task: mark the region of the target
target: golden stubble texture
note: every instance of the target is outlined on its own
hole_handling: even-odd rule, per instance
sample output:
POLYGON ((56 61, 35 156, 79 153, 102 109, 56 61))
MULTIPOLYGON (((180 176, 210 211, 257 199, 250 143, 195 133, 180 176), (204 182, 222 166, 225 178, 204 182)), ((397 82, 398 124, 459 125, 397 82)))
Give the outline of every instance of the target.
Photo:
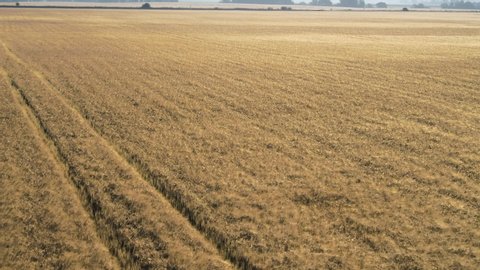
POLYGON ((477 269, 480 263, 479 201, 480 157, 480 19, 476 13, 324 12, 271 12, 12 10, 0 10, 1 64, 14 89, 22 98, 61 157, 59 162, 68 168, 71 186, 76 187, 102 241, 124 267, 283 269, 477 269))

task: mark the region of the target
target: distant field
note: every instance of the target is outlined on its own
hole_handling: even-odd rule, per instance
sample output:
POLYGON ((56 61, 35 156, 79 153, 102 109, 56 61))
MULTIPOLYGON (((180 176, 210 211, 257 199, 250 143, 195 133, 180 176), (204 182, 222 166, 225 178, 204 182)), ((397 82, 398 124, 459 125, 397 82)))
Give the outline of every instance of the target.
POLYGON ((479 269, 480 262, 480 17, 474 13, 302 12, 110 11, 0 9, 0 256, 0 268, 151 269, 479 269))
MULTIPOLYGON (((223 3, 216 2, 149 2, 152 8, 201 9, 260 9, 265 10, 270 8, 277 10, 281 9, 282 6, 289 6, 292 10, 315 11, 327 11, 325 10, 342 11, 348 10, 357 11, 400 11, 403 7, 407 7, 411 11, 420 11, 424 12, 435 11, 450 12, 454 11, 457 12, 462 10, 446 10, 442 9, 438 6, 419 9, 412 8, 411 5, 389 5, 388 8, 363 8, 328 6, 298 5, 300 4, 292 5, 253 4, 223 3)), ((30 6, 36 7, 41 6, 46 7, 50 7, 54 6, 59 7, 95 7, 118 8, 140 8, 144 2, 53 2, 49 1, 47 2, 19 2, 21 7, 30 6)), ((17 2, 15 0, 11 2, 0 2, 0 6, 15 6, 17 2)), ((475 10, 463 10, 469 12, 478 12, 475 10)))
MULTIPOLYGON (((187 2, 150 2, 151 7, 156 8, 168 7, 169 8, 207 8, 211 9, 216 7, 219 8, 237 8, 260 9, 266 9, 269 7, 280 9, 282 5, 253 4, 237 4, 227 3, 229 4, 215 2, 205 3, 199 2, 195 3, 187 2)), ((90 7, 94 6, 109 7, 117 7, 140 8, 144 2, 115 2, 111 3, 105 2, 20 2, 20 6, 55 6, 78 7, 90 7)), ((291 5, 292 8, 300 9, 309 9, 314 10, 322 7, 306 5, 291 5)), ((11 2, 0 2, 0 5, 16 6, 16 0, 11 2)))

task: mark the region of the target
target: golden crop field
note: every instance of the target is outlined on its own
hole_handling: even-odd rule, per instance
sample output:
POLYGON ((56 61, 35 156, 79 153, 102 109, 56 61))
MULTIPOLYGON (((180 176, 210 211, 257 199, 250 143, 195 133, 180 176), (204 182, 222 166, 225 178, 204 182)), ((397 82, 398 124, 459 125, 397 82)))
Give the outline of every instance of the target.
POLYGON ((402 12, 256 12, 234 11, 144 11, 0 9, 0 269, 473 269, 480 269, 480 17, 478 13, 402 12))

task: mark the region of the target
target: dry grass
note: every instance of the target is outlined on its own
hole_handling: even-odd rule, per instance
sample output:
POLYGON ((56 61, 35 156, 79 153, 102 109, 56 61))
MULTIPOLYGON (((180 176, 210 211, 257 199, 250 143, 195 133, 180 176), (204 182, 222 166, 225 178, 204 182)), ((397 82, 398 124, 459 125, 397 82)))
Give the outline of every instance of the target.
POLYGON ((99 235, 124 266, 140 267, 229 268, 221 256, 244 268, 285 269, 383 268, 405 269, 456 268, 477 269, 480 263, 480 140, 480 19, 476 14, 380 13, 183 12, 0 10, 1 63, 59 153, 95 222, 99 235), (153 248, 156 242, 162 243, 162 249, 153 248))
POLYGON ((119 269, 116 259, 110 255, 107 249, 96 235, 94 227, 86 212, 82 211, 82 207, 76 191, 68 182, 64 169, 57 161, 56 157, 49 148, 48 144, 36 130, 35 121, 31 119, 21 100, 11 87, 3 69, 0 69, 0 98, 2 102, 0 109, 0 124, 1 128, 0 147, 0 269, 119 269))

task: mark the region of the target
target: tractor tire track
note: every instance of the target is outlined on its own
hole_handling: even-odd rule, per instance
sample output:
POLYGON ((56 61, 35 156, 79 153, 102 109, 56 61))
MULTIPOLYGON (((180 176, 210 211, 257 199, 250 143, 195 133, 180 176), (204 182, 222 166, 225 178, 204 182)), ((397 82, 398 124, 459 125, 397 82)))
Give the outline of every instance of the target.
MULTIPOLYGON (((105 267, 115 269, 119 269, 119 261, 115 256, 107 251, 108 247, 103 240, 95 225, 95 220, 91 217, 81 194, 79 194, 68 175, 68 169, 63 162, 57 148, 55 146, 44 131, 43 126, 38 120, 28 104, 25 98, 15 85, 10 85, 12 81, 6 71, 0 66, 0 84, 5 86, 5 94, 10 95, 11 99, 4 102, 11 102, 11 106, 19 113, 17 117, 21 117, 20 123, 25 125, 24 129, 30 131, 29 138, 38 148, 35 150, 39 151, 37 158, 45 154, 44 159, 49 162, 51 171, 54 173, 52 177, 58 177, 58 179, 54 179, 50 185, 66 189, 67 190, 60 189, 56 192, 66 192, 64 195, 70 201, 72 200, 79 203, 70 205, 74 209, 80 214, 80 219, 76 216, 71 218, 94 229, 86 233, 84 237, 88 237, 89 241, 98 243, 106 252, 102 257, 105 261, 113 263, 110 265, 103 265, 102 268, 105 267), (86 220, 81 219, 86 217, 86 220), (66 186, 59 186, 65 184, 66 186)), ((31 239, 32 243, 40 241, 38 245, 45 247, 47 244, 36 236, 31 239)), ((39 189, 35 189, 35 195, 41 196, 45 191, 43 186, 39 189)), ((49 216, 44 216, 48 222, 52 222, 50 218, 54 219, 61 217, 49 216)), ((39 231, 45 233, 45 228, 35 228, 39 231)), ((49 255, 44 255, 43 260, 50 260, 49 255)), ((44 206, 40 206, 31 211, 37 211, 44 206)), ((36 167, 32 170, 39 170, 43 167, 36 167)), ((59 199, 58 194, 55 194, 55 199, 59 199)), ((27 185, 29 183, 21 183, 27 185)), ((60 206, 57 203, 56 207, 60 206)), ((38 224, 33 225, 38 227, 38 224)))
MULTIPOLYGON (((197 231, 212 242, 221 255, 239 268, 247 270, 259 268, 237 249, 234 243, 225 235, 216 228, 210 224, 208 210, 195 203, 194 199, 185 194, 177 187, 169 185, 165 175, 158 174, 149 168, 147 164, 140 160, 135 156, 112 144, 105 138, 103 133, 90 121, 88 116, 81 114, 82 110, 69 103, 53 85, 39 72, 30 68, 29 70, 42 85, 50 91, 55 93, 59 98, 62 104, 70 110, 81 124, 90 128, 108 148, 110 152, 114 155, 116 160, 120 160, 125 166, 133 168, 140 178, 152 186, 169 202, 170 206, 177 210, 197 231)), ((12 52, 4 43, 3 45, 9 56, 24 67, 29 67, 26 63, 12 52)))
POLYGON ((167 269, 190 268, 205 269, 231 269, 232 265, 220 256, 217 249, 204 239, 204 235, 173 207, 168 197, 154 189, 136 168, 126 159, 105 139, 90 124, 73 106, 69 104, 39 72, 31 69, 29 65, 13 53, 6 45, 2 42, 8 64, 12 85, 37 123, 42 134, 55 148, 59 159, 68 169, 68 175, 81 194, 82 200, 95 222, 99 234, 111 251, 119 260, 123 268, 132 269, 167 269))
MULTIPOLYGON (((237 249, 235 243, 219 230, 212 225, 208 214, 209 210, 196 203, 194 198, 187 195, 179 187, 170 185, 166 176, 158 173, 149 168, 147 164, 118 146, 114 145, 107 140, 101 130, 97 128, 87 115, 82 114, 82 110, 66 100, 50 81, 43 76, 40 72, 29 68, 29 70, 42 85, 50 91, 60 98, 62 104, 70 110, 81 124, 89 127, 114 156, 116 160, 121 160, 124 165, 132 168, 139 177, 157 190, 160 195, 168 201, 171 206, 189 222, 192 227, 215 246, 219 254, 229 261, 239 269, 252 270, 260 269, 250 259, 237 249)), ((3 45, 9 56, 24 67, 29 67, 26 63, 12 52, 4 43, 3 45)))

